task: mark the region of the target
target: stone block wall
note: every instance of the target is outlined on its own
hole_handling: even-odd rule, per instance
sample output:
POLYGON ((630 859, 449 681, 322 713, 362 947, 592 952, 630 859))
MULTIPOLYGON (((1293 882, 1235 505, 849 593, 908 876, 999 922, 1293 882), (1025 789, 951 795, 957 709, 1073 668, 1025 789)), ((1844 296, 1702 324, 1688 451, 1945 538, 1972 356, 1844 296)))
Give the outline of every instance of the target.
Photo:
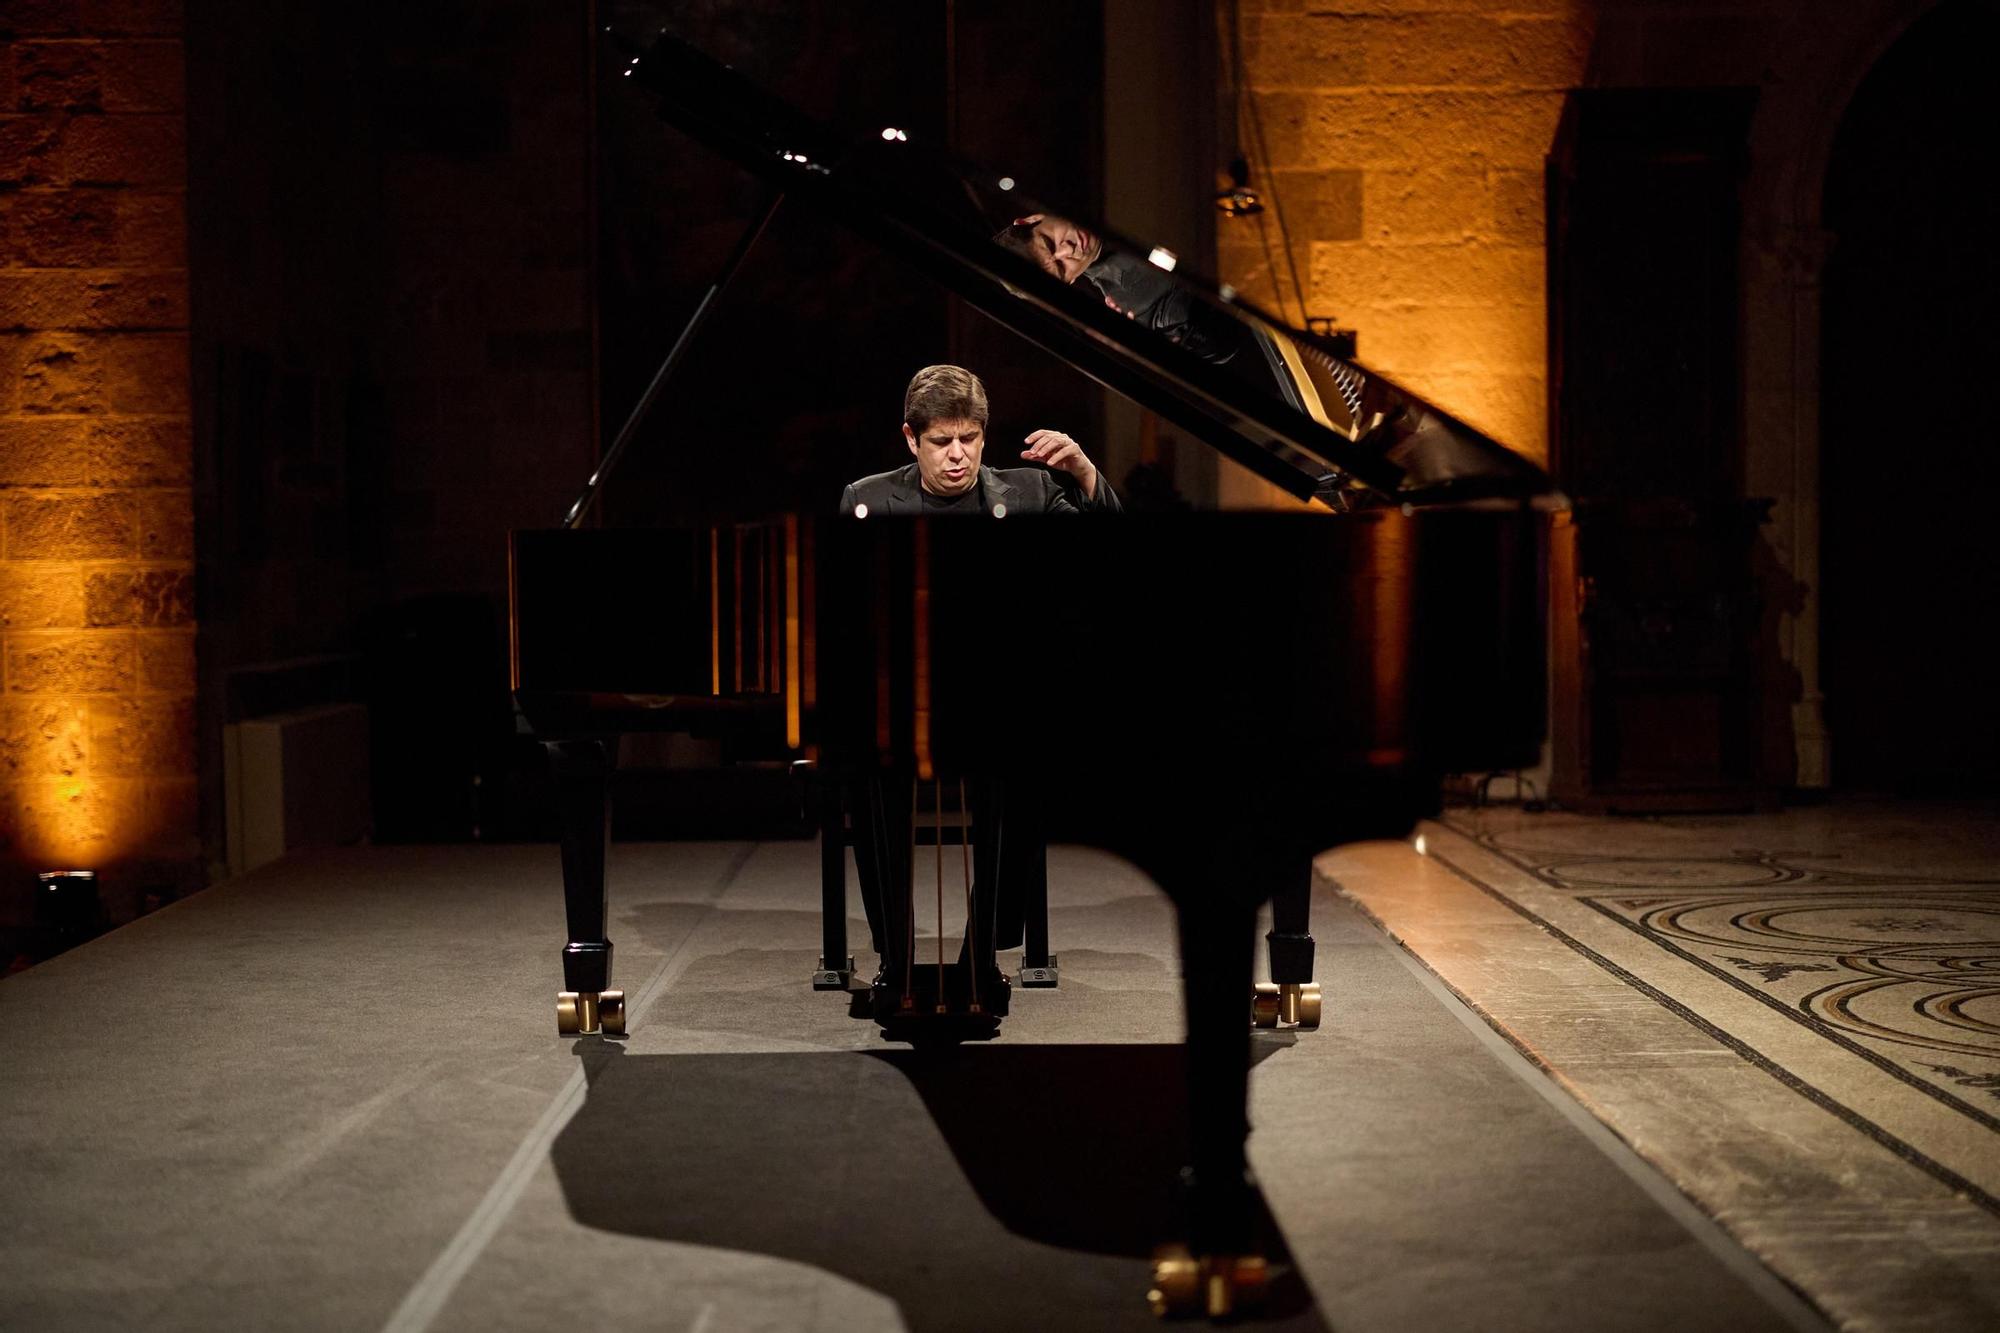
POLYGON ((147 887, 186 888, 199 881, 194 736, 195 679, 183 80, 180 4, 169 0, 17 0, 0 16, 0 875, 0 924, 17 923, 28 913, 29 871, 70 865, 99 869, 113 917, 129 916, 147 887))
MULTIPOLYGON (((1238 129, 1258 184, 1276 188, 1310 316, 1330 316, 1359 332, 1359 356, 1532 458, 1546 457, 1546 327, 1544 277, 1543 168, 1567 88, 1584 83, 1596 8, 1586 0, 1241 0, 1236 9, 1247 105, 1237 106, 1238 129)), ((1254 218, 1227 221, 1218 228, 1219 272, 1261 304, 1300 319, 1271 212, 1263 218, 1279 271, 1274 274, 1254 218)))

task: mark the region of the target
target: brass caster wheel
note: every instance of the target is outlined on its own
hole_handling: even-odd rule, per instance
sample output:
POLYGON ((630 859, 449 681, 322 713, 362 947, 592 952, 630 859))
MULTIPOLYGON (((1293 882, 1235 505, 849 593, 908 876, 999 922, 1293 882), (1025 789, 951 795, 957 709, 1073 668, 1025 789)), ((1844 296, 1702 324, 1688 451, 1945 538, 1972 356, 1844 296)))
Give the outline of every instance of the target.
POLYGON ((1205 1316, 1213 1321, 1261 1308, 1268 1294, 1269 1272, 1267 1263, 1261 1255, 1194 1257, 1182 1246, 1169 1246, 1156 1252, 1153 1268, 1153 1283, 1147 1298, 1155 1316, 1172 1319, 1205 1316))
POLYGON ((1310 1029, 1319 1027, 1321 1006, 1319 986, 1315 983, 1303 983, 1286 983, 1280 986, 1280 1020, 1284 1025, 1310 1029))
POLYGON ((590 992, 564 992, 559 993, 557 1004, 558 1033, 563 1036, 589 1035, 598 1033, 606 1022, 605 1007, 609 1004, 615 1017, 610 1019, 617 1025, 611 1031, 621 1035, 624 1031, 624 995, 622 991, 590 992))
POLYGON ((1281 1015, 1284 1000, 1277 985, 1270 983, 1258 983, 1255 988, 1251 1002, 1251 1019, 1253 1026, 1261 1028, 1277 1028, 1281 1015))
POLYGON ((606 990, 599 995, 599 1016, 601 1031, 608 1036, 625 1036, 627 1031, 626 1024, 625 996, 623 990, 606 990))
POLYGON ((1264 1304, 1269 1284, 1268 1266, 1262 1256, 1217 1256, 1203 1261, 1204 1277, 1205 1312, 1211 1320, 1224 1319, 1241 1312, 1258 1310, 1264 1304))
POLYGON ((1203 1285, 1200 1263, 1181 1246, 1167 1246, 1156 1252, 1153 1265, 1152 1286, 1148 1293, 1149 1305, 1156 1316, 1163 1318, 1188 1317, 1203 1310, 1203 1285))
POLYGON ((1298 1011, 1297 1023, 1302 1029, 1317 1030, 1321 1024, 1322 1002, 1320 986, 1316 983, 1306 983, 1299 988, 1298 1011))

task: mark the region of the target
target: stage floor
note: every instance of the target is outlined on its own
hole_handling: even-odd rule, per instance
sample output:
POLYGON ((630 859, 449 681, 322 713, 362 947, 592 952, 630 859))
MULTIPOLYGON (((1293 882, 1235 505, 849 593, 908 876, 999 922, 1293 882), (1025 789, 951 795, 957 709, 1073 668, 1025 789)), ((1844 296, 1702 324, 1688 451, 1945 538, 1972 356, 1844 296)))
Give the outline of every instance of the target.
MULTIPOLYGON (((1176 1158, 1179 1004, 1172 916, 1165 899, 1124 863, 1078 848, 1051 853, 1061 990, 1019 993, 999 1040, 928 1058, 891 1045, 806 981, 817 951, 816 847, 781 842, 619 845, 613 850, 613 932, 633 1025, 627 1041, 557 1038, 552 1017, 563 923, 554 847, 361 848, 297 857, 202 894, 0 984, 0 1159, 8 1163, 0 1232, 0 1328, 492 1329, 583 1325, 693 1329, 1147 1329, 1145 1255, 1160 1232, 1176 1158)), ((1360 912, 1368 885, 1454 872, 1400 844, 1349 852, 1314 901, 1327 1020, 1318 1032, 1257 1037, 1251 1150, 1283 1249, 1272 1326, 1303 1329, 1789 1329, 1825 1323, 1516 1048, 1360 912)))

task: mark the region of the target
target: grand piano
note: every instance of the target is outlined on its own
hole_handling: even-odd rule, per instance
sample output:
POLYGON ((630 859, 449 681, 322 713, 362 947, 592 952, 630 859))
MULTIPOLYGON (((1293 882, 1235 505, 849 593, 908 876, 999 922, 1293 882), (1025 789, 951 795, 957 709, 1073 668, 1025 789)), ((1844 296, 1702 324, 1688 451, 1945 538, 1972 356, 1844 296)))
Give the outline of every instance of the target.
MULTIPOLYGON (((736 752, 808 762, 874 796, 981 781, 1032 794, 1047 838, 1099 846, 1127 859, 1171 897, 1180 921, 1190 1085, 1184 1247, 1162 1253, 1151 1297, 1162 1312, 1227 1315, 1263 1284, 1245 1156, 1248 1044, 1253 998, 1254 922, 1262 901, 1278 901, 1271 969, 1294 1019, 1312 979, 1305 909, 1313 855, 1348 840, 1402 836, 1439 802, 1441 776, 1530 765, 1543 737, 1542 513, 1560 502, 1543 472, 1416 394, 1108 228, 1089 227, 1155 318, 1129 318, 1083 279, 1070 286, 994 238, 998 225, 1044 209, 1015 182, 894 134, 850 141, 663 31, 627 45, 622 72, 656 99, 662 119, 771 185, 774 197, 859 231, 989 316, 1308 503, 1302 511, 956 519, 785 514, 697 530, 596 530, 582 526, 602 486, 762 224, 752 228, 560 527, 513 534, 510 565, 513 690, 521 726, 548 747, 558 782, 567 927, 559 1031, 621 1035, 628 1024, 607 934, 608 783, 621 733, 659 729, 727 736, 736 752), (1050 565, 1090 569, 1101 597, 1048 600, 1023 587, 1025 608, 1002 632, 954 588, 1017 586, 1015 571, 1050 565), (1022 728, 985 702, 1050 675, 1106 682, 1080 723, 1022 728), (636 576, 650 589, 645 615, 631 616, 625 591, 636 576)), ((1005 977, 983 967, 991 938, 956 963, 917 959, 907 924, 931 878, 906 846, 877 849, 889 910, 873 1010, 892 1034, 920 1041, 1005 1012, 1005 977)), ((844 922, 844 853, 830 825, 825 858, 829 919, 844 922)))

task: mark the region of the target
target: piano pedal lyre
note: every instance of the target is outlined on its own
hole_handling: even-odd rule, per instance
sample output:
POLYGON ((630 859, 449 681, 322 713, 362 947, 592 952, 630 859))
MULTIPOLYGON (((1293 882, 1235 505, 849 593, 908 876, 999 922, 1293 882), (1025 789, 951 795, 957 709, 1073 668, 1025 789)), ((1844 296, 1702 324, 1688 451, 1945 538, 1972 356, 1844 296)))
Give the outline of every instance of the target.
POLYGON ((1251 1021, 1254 1027, 1270 1029, 1293 1027, 1305 1030, 1315 1030, 1320 1026, 1322 1009, 1321 991, 1318 983, 1265 983, 1254 986, 1251 1002, 1251 1021))
POLYGON ((1260 1255, 1196 1256, 1177 1244, 1157 1250, 1153 1263, 1153 1284, 1147 1297, 1154 1314, 1162 1318, 1206 1317, 1215 1321, 1260 1308, 1268 1295, 1269 1273, 1267 1261, 1260 1255))
POLYGON ((626 1035, 625 993, 621 990, 607 990, 600 992, 559 991, 557 1002, 558 1033, 563 1036, 600 1035, 621 1037, 626 1035))

